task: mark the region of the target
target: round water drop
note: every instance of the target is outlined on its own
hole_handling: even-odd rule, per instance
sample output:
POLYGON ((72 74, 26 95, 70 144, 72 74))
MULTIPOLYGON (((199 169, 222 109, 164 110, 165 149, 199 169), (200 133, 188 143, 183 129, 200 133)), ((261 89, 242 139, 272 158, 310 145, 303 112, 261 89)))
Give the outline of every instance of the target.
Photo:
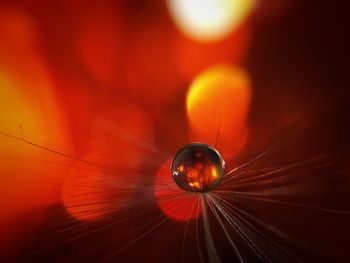
POLYGON ((206 144, 200 143, 193 143, 188 145, 187 145, 178 151, 174 157, 171 167, 171 172, 174 180, 177 185, 184 190, 192 192, 208 192, 213 190, 219 186, 223 178, 224 161, 219 152, 214 148, 206 144))

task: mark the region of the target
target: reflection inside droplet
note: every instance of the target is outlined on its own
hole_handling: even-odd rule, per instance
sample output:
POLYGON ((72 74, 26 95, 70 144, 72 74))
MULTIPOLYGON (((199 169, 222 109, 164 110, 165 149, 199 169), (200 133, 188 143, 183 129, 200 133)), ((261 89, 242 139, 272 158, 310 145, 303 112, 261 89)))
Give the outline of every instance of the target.
POLYGON ((173 160, 171 167, 172 176, 177 185, 184 190, 194 192, 207 192, 213 190, 220 185, 223 177, 224 161, 218 151, 208 145, 201 143, 192 143, 179 150, 173 160))

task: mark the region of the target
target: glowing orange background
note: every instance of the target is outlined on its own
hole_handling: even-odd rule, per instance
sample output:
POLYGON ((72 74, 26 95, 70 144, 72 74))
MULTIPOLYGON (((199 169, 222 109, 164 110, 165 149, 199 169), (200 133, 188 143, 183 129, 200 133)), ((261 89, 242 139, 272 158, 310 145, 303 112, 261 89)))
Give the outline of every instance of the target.
MULTIPOLYGON (((94 222, 107 217, 131 203, 145 192, 150 195, 154 206, 160 214, 179 224, 202 215, 201 207, 191 210, 198 202, 198 196, 183 191, 174 184, 169 171, 171 156, 183 145, 197 140, 215 146, 231 166, 248 143, 276 125, 277 120, 284 130, 301 121, 309 121, 348 97, 335 91, 345 86, 338 75, 345 67, 334 68, 333 54, 322 60, 325 51, 336 52, 337 48, 327 42, 314 29, 333 31, 333 26, 326 23, 319 27, 309 20, 310 31, 297 31, 305 25, 288 17, 288 11, 299 5, 290 0, 263 0, 245 16, 241 23, 224 38, 206 42, 182 33, 172 18, 165 1, 110 1, 39 1, 16 0, 0 2, 0 248, 0 252, 7 253, 17 248, 23 240, 29 240, 35 229, 44 224, 52 206, 61 207, 67 218, 81 222, 94 222), (315 34, 312 44, 301 45, 311 32, 315 34), (295 29, 291 32, 279 25, 279 21, 295 29), (121 180, 120 184, 109 185, 109 180, 121 180), (278 48, 270 47, 273 36, 278 48), (103 204, 112 202, 112 206, 103 204)), ((310 3, 306 14, 315 7, 310 3)), ((333 125, 325 125, 324 130, 331 129, 333 125)), ((333 43, 332 36, 326 39, 333 43)))

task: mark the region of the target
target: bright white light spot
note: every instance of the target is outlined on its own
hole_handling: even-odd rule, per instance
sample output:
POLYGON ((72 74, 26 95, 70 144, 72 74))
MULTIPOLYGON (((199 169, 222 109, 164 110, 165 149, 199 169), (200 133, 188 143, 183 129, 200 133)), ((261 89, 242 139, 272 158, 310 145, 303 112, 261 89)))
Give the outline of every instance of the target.
POLYGON ((213 41, 223 38, 233 31, 244 19, 253 8, 256 0, 167 0, 168 8, 175 22, 181 31, 187 35, 198 40, 205 41, 213 41))

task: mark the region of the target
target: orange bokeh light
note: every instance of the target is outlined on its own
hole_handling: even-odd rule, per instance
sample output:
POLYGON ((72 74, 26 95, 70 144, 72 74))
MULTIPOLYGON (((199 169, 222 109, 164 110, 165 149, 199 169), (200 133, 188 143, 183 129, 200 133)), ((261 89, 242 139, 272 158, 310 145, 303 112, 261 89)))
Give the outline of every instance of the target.
POLYGON ((208 42, 217 41, 224 38, 236 29, 246 18, 252 11, 256 4, 256 0, 175 0, 167 0, 167 4, 169 12, 179 30, 180 30, 189 37, 198 40, 196 41, 208 42))
POLYGON ((110 161, 111 157, 108 152, 95 152, 95 153, 85 156, 82 161, 79 161, 75 164, 67 175, 65 180, 62 192, 62 201, 68 213, 78 220, 87 221, 97 220, 106 216, 113 212, 117 211, 125 206, 134 186, 128 179, 128 176, 122 176, 116 171, 111 168, 106 164, 106 160, 110 161))
POLYGON ((211 66, 220 63, 234 63, 239 64, 245 59, 249 45, 251 32, 250 27, 250 19, 242 24, 233 32, 225 38, 218 41, 210 42, 199 42, 181 34, 177 34, 175 40, 175 62, 182 77, 187 80, 191 81, 201 72, 211 66))
POLYGON ((184 221, 197 218, 201 214, 202 210, 201 201, 201 195, 197 193, 193 193, 182 190, 173 180, 172 176, 170 171, 171 159, 168 159, 162 164, 157 173, 154 185, 154 191, 156 199, 161 210, 169 217, 175 220, 184 221))
POLYGON ((222 155, 225 160, 230 160, 243 146, 247 137, 246 121, 251 97, 251 91, 249 77, 242 69, 222 65, 210 68, 199 75, 193 82, 187 95, 187 114, 190 127, 190 140, 203 142, 213 145, 222 155))
MULTIPOLYGON (((180 101, 188 82, 201 71, 214 63, 228 61, 240 62, 245 55, 249 31, 244 27, 216 43, 199 43, 182 35, 174 25, 163 1, 156 1, 140 7, 127 1, 120 2, 106 1, 92 3, 65 1, 54 6, 49 3, 37 6, 25 1, 16 7, 16 3, 3 4, 0 11, 0 86, 1 90, 0 107, 0 165, 2 169, 0 201, 1 206, 0 221, 10 223, 1 225, 1 230, 10 225, 12 217, 26 220, 28 229, 37 226, 52 205, 63 203, 68 214, 78 220, 89 221, 100 219, 123 208, 130 203, 130 199, 145 178, 138 176, 154 158, 169 149, 154 148, 156 139, 163 137, 169 142, 170 135, 162 129, 169 121, 172 131, 174 121, 181 122, 185 116, 180 110, 170 118, 167 111, 180 101), (30 224, 26 211, 40 207, 40 216, 30 224), (154 138, 154 127, 158 128, 157 138, 154 138)), ((161 166, 154 184, 154 194, 161 210, 172 219, 182 221, 198 218, 202 211, 200 194, 186 192, 177 186, 170 173, 170 159, 161 166)), ((24 235, 19 228, 10 231, 0 241, 20 240, 24 235)), ((173 139, 171 143, 174 148, 186 141, 186 130, 183 123, 183 131, 173 131, 179 140, 173 139)), ((205 172, 214 178, 217 174, 212 169, 205 172)))
POLYGON ((74 166, 66 177, 65 184, 63 189, 62 200, 68 212, 74 217, 79 220, 87 221, 96 220, 104 217, 111 213, 119 210, 127 204, 129 196, 135 190, 138 180, 142 163, 145 162, 150 154, 149 150, 153 142, 153 131, 151 122, 143 111, 139 108, 128 103, 120 102, 118 109, 106 107, 96 114, 91 120, 89 135, 90 154, 83 158, 88 163, 80 161, 74 166))
POLYGON ((60 202, 60 194, 65 172, 72 161, 49 150, 52 149, 59 152, 68 153, 72 152, 70 138, 67 134, 66 117, 61 110, 62 103, 56 96, 53 84, 43 58, 38 51, 38 31, 35 23, 31 16, 22 10, 14 8, 3 8, 0 12, 0 88, 1 92, 0 101, 0 165, 1 169, 0 184, 0 210, 0 254, 9 252, 29 235, 33 233, 34 229, 44 220, 47 211, 43 207, 60 202))
POLYGON ((120 84, 120 68, 122 55, 122 48, 121 44, 122 34, 122 22, 117 5, 110 2, 101 1, 103 2, 95 2, 87 4, 85 2, 72 9, 72 15, 75 21, 75 30, 76 50, 83 62, 92 74, 103 85, 109 88, 119 86, 120 84))
POLYGON ((2 188, 0 195, 1 212, 0 219, 10 218, 33 207, 51 204, 59 200, 59 193, 66 167, 70 160, 29 143, 24 140, 66 153, 72 151, 66 131, 66 118, 61 113, 61 105, 54 92, 50 76, 40 55, 37 51, 37 37, 35 24, 24 12, 14 9, 5 9, 1 11, 0 36, 4 37, 4 41, 0 41, 0 85, 1 89, 0 104, 0 114, 1 118, 0 127, 1 134, 0 139, 0 161, 1 173, 0 184, 2 188), (5 136, 5 134, 11 135, 16 137, 5 136))
POLYGON ((50 204, 59 200, 60 183, 63 178, 63 174, 66 169, 65 165, 72 161, 68 159, 23 141, 24 140, 64 153, 71 152, 70 142, 67 135, 64 118, 58 110, 58 105, 47 77, 37 58, 33 57, 30 65, 23 65, 12 67, 0 68, 0 84, 2 88, 0 116, 1 116, 0 131, 16 137, 14 138, 2 134, 0 138, 0 165, 2 169, 1 185, 6 190, 1 192, 2 200, 12 200, 13 206, 2 205, 3 215, 10 215, 35 206, 50 204))

